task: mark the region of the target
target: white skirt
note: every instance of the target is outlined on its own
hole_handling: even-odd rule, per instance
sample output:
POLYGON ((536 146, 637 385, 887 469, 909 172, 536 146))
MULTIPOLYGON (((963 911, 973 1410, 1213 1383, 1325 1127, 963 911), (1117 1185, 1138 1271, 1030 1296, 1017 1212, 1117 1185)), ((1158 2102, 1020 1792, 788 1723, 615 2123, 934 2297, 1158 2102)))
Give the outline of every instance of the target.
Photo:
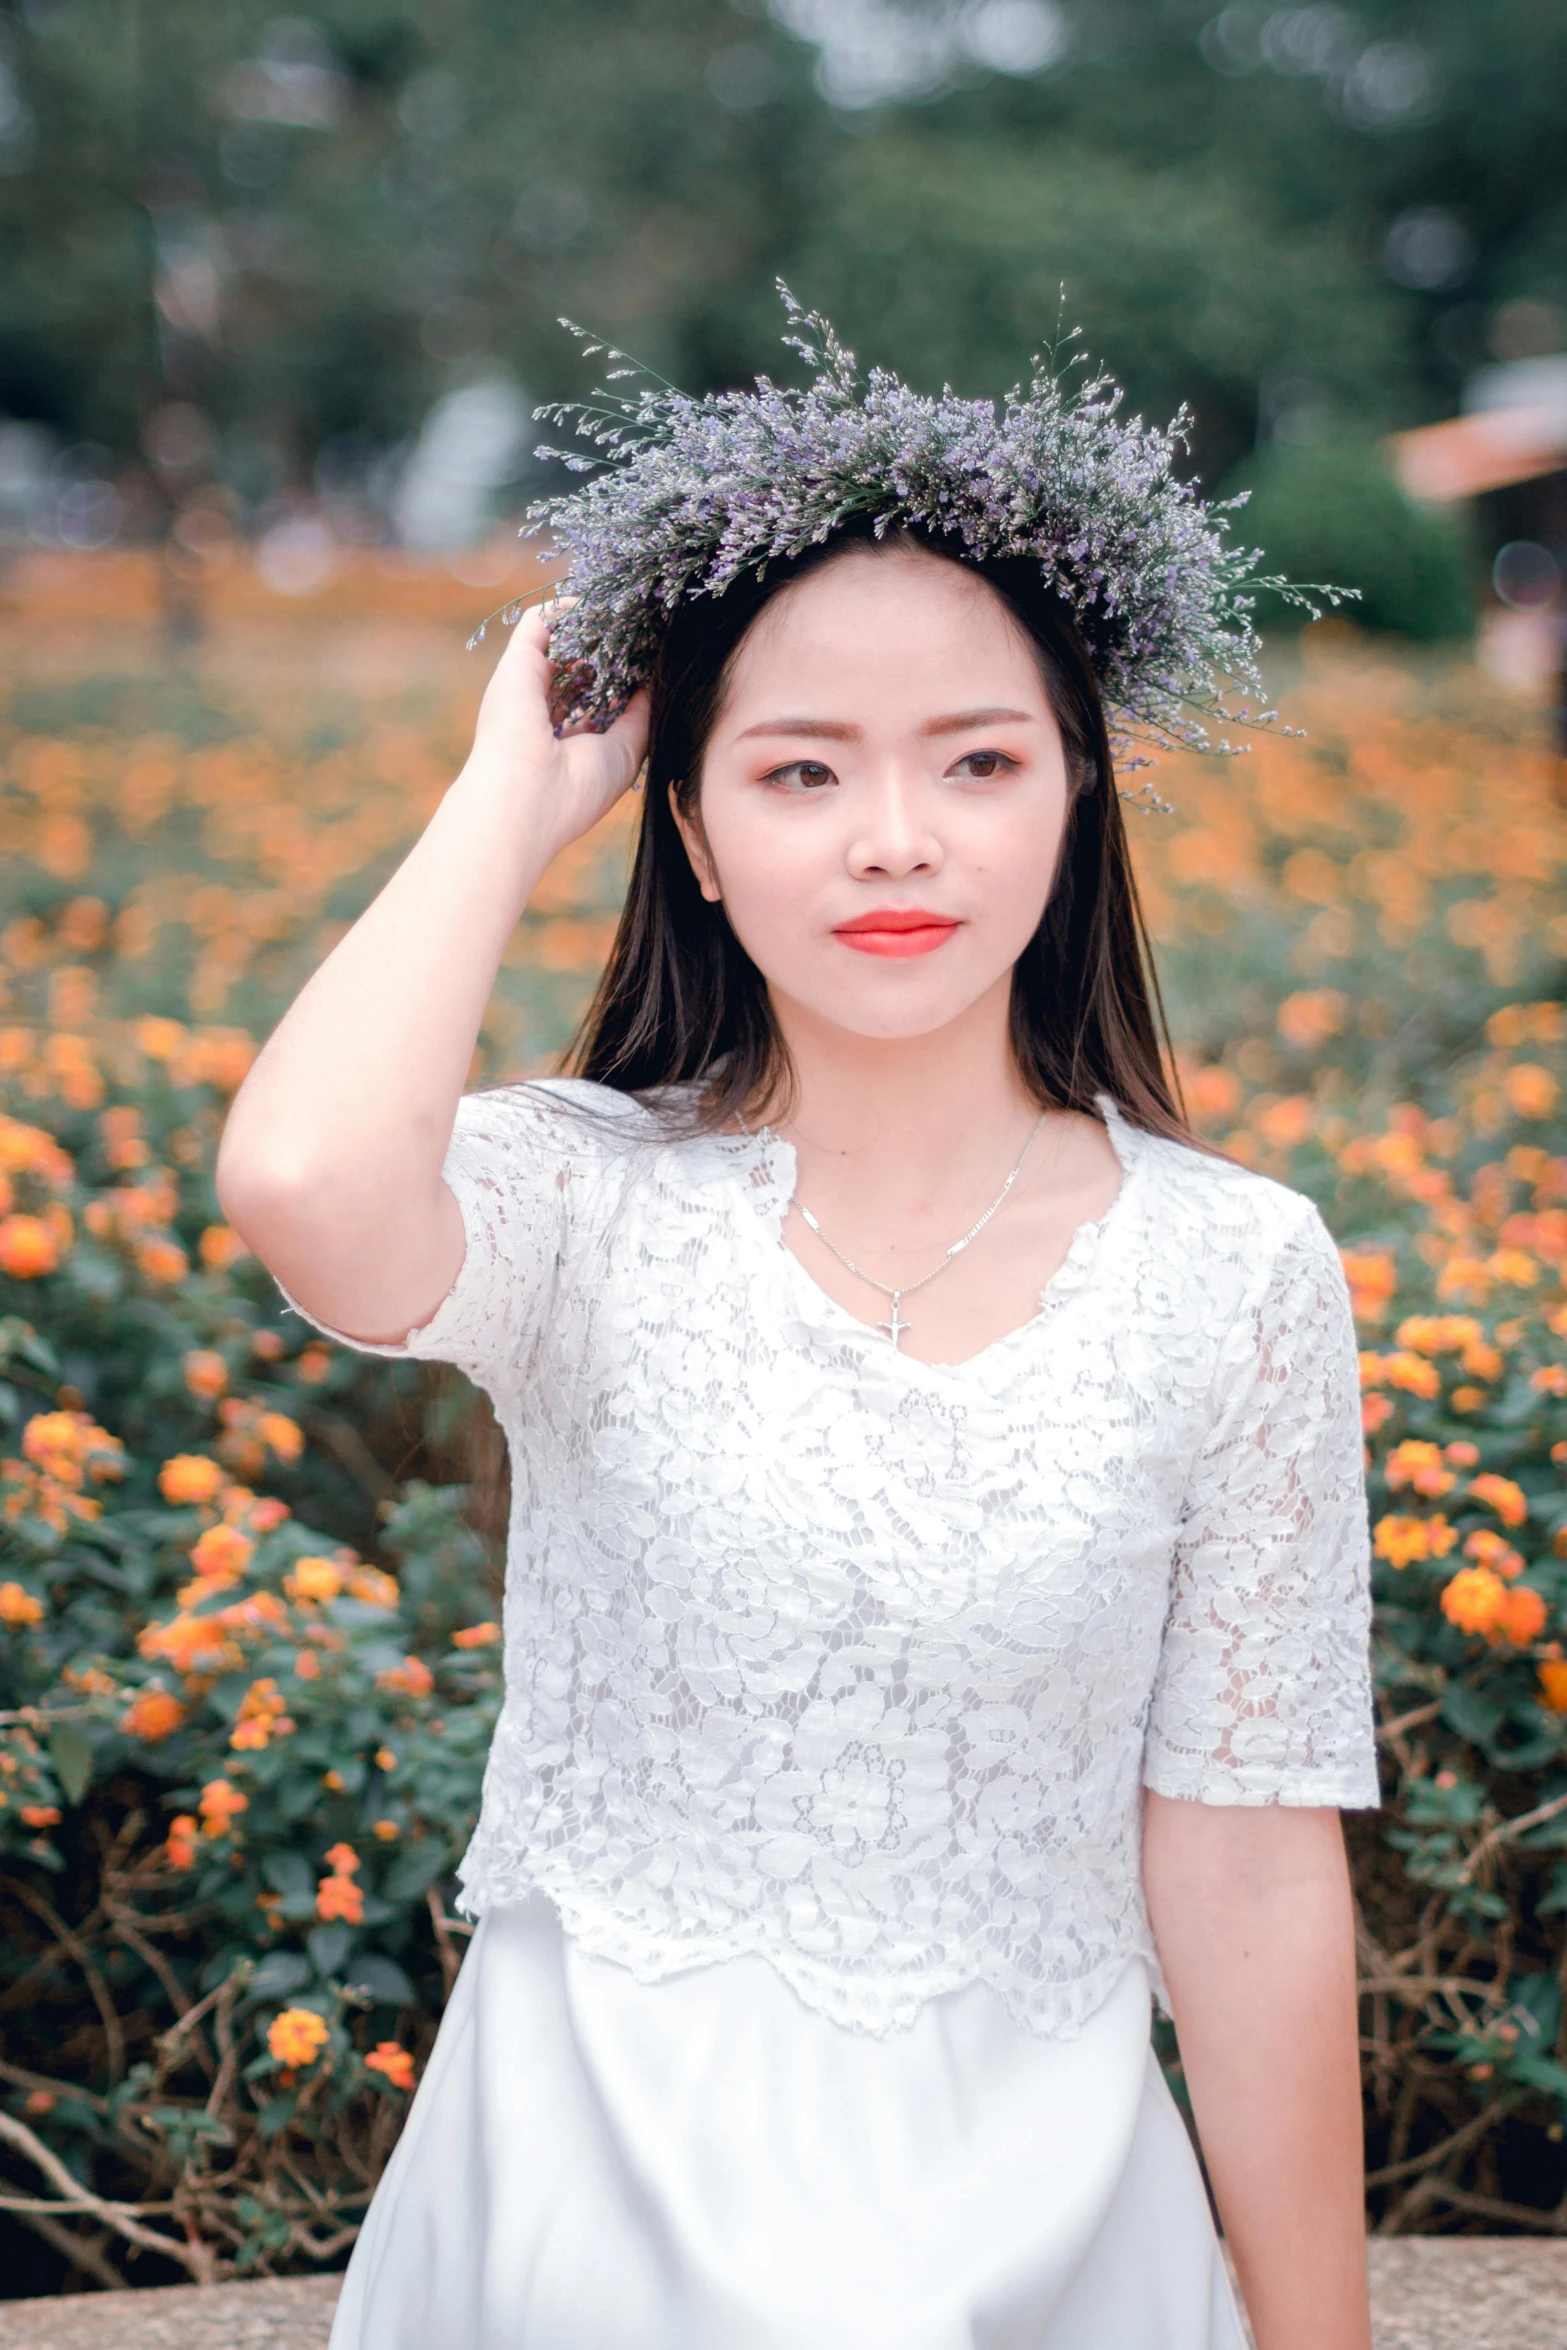
POLYGON ((746 1956, 642 1985, 625 1968, 577 1949, 540 1895, 486 1914, 474 1936, 418 2093, 351 2260, 331 2337, 331 2350, 911 2350, 1242 2350, 1246 2344, 1189 2139, 1150 2050, 1148 1978, 1134 1962, 1077 2038, 1042 2040, 1018 2025, 986 1985, 933 1997, 910 2029, 881 2039, 853 2034, 805 2007, 760 1956, 746 1956))

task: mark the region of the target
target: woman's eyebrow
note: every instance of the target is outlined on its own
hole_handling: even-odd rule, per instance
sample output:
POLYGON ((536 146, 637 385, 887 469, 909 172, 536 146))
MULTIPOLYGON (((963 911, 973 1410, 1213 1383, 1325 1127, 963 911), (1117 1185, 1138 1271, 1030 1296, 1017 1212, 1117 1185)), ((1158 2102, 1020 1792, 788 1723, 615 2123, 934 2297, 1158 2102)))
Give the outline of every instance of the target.
MULTIPOLYGON (((741 731, 735 739, 742 740, 758 736, 789 736, 856 742, 863 738, 863 730, 855 724, 814 717, 788 715, 763 720, 741 731)), ((933 717, 920 725, 920 735, 930 737, 962 732, 976 726, 1003 723, 1034 723, 1034 715, 1020 710, 989 706, 933 717)))
POLYGON ((853 724, 806 716, 782 716, 761 721, 743 730, 735 739, 742 740, 757 736, 783 735, 797 737, 801 736, 852 742, 862 739, 862 730, 853 724))
POLYGON ((1004 707, 983 707, 932 718, 919 728, 922 735, 933 736, 962 732, 976 726, 1004 723, 1034 723, 1031 713, 1004 707))

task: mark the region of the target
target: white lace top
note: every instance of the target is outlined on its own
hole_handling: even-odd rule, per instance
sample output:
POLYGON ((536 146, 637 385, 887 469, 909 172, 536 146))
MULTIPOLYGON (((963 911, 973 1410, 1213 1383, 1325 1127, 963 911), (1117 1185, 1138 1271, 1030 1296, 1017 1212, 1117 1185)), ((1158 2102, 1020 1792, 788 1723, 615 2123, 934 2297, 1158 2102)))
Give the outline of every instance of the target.
POLYGON ((1101 1099, 1124 1179, 1108 1212, 1080 1230, 1032 1320, 958 1368, 923 1365, 826 1297, 783 1243, 793 1150, 770 1135, 668 1140, 645 1109, 606 1089, 554 1080, 465 1097, 445 1167, 468 1230, 465 1266, 433 1318, 393 1352, 456 1363, 491 1394, 514 1464, 504 1641, 507 1691, 462 1878, 470 1914, 542 1887, 576 1938, 648 1979, 746 1951, 761 1951, 810 2007, 871 2033, 906 2024, 930 1995, 982 1978, 1037 2032, 1075 2031, 1135 1954, 1157 1969, 1140 1884, 1140 1787, 1217 1804, 1373 1805, 1377 1798, 1368 1674, 1368 1551, 1354 1331, 1338 1255, 1313 1205, 1271 1180, 1136 1129, 1101 1099))

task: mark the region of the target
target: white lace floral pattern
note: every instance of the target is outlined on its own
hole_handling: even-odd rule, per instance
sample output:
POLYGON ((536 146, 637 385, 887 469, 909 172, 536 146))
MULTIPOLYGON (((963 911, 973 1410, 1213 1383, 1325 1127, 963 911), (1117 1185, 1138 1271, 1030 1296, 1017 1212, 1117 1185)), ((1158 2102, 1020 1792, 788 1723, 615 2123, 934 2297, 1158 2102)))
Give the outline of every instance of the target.
POLYGON ((471 1914, 542 1886, 581 1943, 648 1978, 756 1949, 811 2006, 866 2032, 900 2027, 935 1993, 982 1978, 1037 2032, 1076 2030, 1133 1954, 1155 1961, 1140 1885, 1140 1786, 1211 1803, 1375 1804, 1368 1670, 1368 1551, 1353 1327, 1337 1253, 1313 1205, 1273 1181, 1138 1130, 1103 1102, 1124 1179, 1106 1216, 1080 1231, 1033 1320, 961 1367, 931 1367, 899 1354, 820 1291, 782 1243, 793 1152, 771 1136, 669 1140, 645 1110, 603 1089, 557 1080, 465 1098, 446 1165, 469 1234, 465 1267, 433 1319, 395 1350, 455 1362, 492 1394, 514 1462, 505 1634, 507 1693, 462 1883, 471 1914))

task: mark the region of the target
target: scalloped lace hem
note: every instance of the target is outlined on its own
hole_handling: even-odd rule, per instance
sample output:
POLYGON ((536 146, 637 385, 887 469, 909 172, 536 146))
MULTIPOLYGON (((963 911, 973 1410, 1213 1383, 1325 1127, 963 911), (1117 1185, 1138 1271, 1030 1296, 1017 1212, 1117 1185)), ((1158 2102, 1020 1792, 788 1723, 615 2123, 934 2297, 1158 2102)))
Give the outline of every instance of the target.
POLYGON ((909 2030, 930 2000, 977 1983, 988 1984, 1017 2024, 1041 2039, 1075 2038, 1098 2010, 1130 1962, 1141 1960, 1163 2005, 1163 1985, 1156 1952, 1147 1936, 1131 1936, 1083 1974, 1058 1984, 1025 1977, 1002 1962, 959 1958, 921 1970, 918 1975, 853 1974, 821 1962, 760 1931, 696 1934, 675 1940, 637 1926, 599 1900, 585 1894, 570 1873, 515 1866, 465 1879, 457 1907, 470 1918, 541 1892, 556 1906, 566 1936, 586 1954, 622 1965, 640 1984, 651 1985, 691 1970, 752 1955, 762 1957, 807 2007, 845 2030, 880 2039, 909 2030))

